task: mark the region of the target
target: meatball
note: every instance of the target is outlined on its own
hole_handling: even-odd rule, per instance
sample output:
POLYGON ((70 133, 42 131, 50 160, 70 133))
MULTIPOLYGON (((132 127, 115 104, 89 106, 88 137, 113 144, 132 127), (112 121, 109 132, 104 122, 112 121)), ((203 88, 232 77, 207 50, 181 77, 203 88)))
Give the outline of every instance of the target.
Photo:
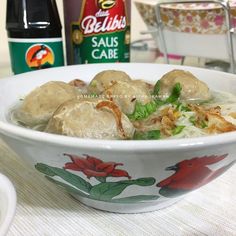
POLYGON ((75 80, 70 81, 68 84, 77 88, 81 94, 87 94, 88 92, 88 87, 87 83, 82 80, 78 79, 73 79, 75 80))
POLYGON ((208 86, 203 82, 198 79, 191 73, 187 71, 181 70, 172 70, 164 75, 160 80, 160 88, 159 95, 161 99, 164 99, 170 96, 171 93, 173 88, 176 83, 180 83, 182 88, 180 98, 180 100, 187 101, 191 102, 189 101, 195 102, 208 100, 212 97, 211 96, 208 86))
POLYGON ((82 100, 76 99, 68 101, 63 104, 55 111, 53 115, 49 121, 45 131, 51 133, 59 134, 83 138, 106 139, 132 139, 134 132, 134 128, 132 124, 129 120, 127 116, 122 113, 119 108, 116 104, 112 102, 107 100, 94 99, 82 100))
POLYGON ((105 90, 111 86, 115 83, 119 81, 129 82, 131 79, 125 72, 116 70, 106 70, 97 74, 90 83, 88 89, 90 93, 100 94, 105 90))
POLYGON ((143 84, 141 83, 137 83, 137 81, 123 82, 125 81, 119 81, 112 86, 106 90, 105 90, 103 94, 108 98, 109 98, 113 101, 118 105, 119 105, 122 111, 126 114, 131 114, 133 113, 135 109, 135 105, 137 101, 144 105, 150 102, 151 102, 151 95, 149 91, 147 86, 143 86, 143 84))
POLYGON ((132 80, 132 83, 138 86, 140 86, 143 90, 144 86, 146 90, 147 89, 148 90, 150 94, 152 94, 154 90, 154 85, 150 83, 149 83, 146 81, 138 79, 139 80, 132 80))
POLYGON ((58 106, 68 100, 76 98, 80 94, 76 88, 64 82, 56 81, 50 81, 35 89, 26 96, 23 101, 19 108, 15 110, 14 115, 16 119, 22 123, 27 126, 32 127, 36 125, 47 123, 49 119, 58 106))

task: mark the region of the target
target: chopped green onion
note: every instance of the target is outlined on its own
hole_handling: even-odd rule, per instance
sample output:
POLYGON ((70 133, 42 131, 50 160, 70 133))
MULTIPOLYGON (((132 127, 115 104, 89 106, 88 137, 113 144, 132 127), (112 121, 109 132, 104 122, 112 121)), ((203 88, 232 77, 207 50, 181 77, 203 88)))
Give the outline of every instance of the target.
POLYGON ((178 102, 175 103, 176 107, 176 111, 177 110, 181 111, 182 103, 178 102))
POLYGON ((165 101, 163 101, 159 99, 155 99, 155 103, 158 107, 159 106, 165 105, 165 101))
MULTIPOLYGON (((194 125, 196 125, 196 118, 193 116, 192 115, 189 119, 190 122, 194 125)), ((200 124, 201 128, 203 129, 209 126, 207 124, 205 121, 201 121, 200 124)))
POLYGON ((146 118, 150 115, 156 111, 157 106, 155 102, 151 102, 144 105, 139 102, 136 102, 135 106, 135 110, 134 110, 133 114, 128 115, 129 119, 134 120, 141 120, 146 118))
MULTIPOLYGON (((172 90, 171 95, 165 100, 155 99, 155 102, 157 106, 160 106, 165 104, 172 103, 172 104, 177 103, 177 107, 179 105, 178 102, 178 100, 180 96, 182 88, 180 84, 181 83, 176 83, 172 90)), ((160 83, 157 83, 160 81, 157 81, 157 82, 154 88, 154 95, 158 95, 157 91, 158 93, 160 89, 160 83)))
POLYGON ((181 93, 182 88, 180 84, 181 83, 176 83, 172 90, 172 91, 171 95, 167 98, 165 102, 168 103, 172 103, 176 102, 179 98, 181 93))
POLYGON ((99 96, 97 94, 93 92, 93 93, 90 94, 90 97, 95 98, 99 96))
POLYGON ((206 128, 207 127, 208 127, 207 123, 205 121, 201 121, 201 125, 200 123, 202 129, 206 128))
POLYGON ((187 106, 184 106, 182 103, 179 107, 179 110, 181 111, 188 112, 192 110, 187 106))
POLYGON ((190 122, 194 125, 195 125, 196 120, 195 116, 191 116, 189 119, 190 122))
POLYGON ((158 95, 160 90, 160 80, 158 80, 155 85, 154 88, 153 94, 156 95, 158 95))
POLYGON ((176 105, 176 110, 181 111, 187 112, 192 110, 190 109, 182 103, 178 101, 177 101, 173 103, 175 104, 173 105, 176 105))
POLYGON ((182 130, 186 127, 184 126, 180 126, 182 125, 178 126, 172 130, 172 135, 176 135, 182 132, 182 130))
MULTIPOLYGON (((136 102, 135 108, 134 113, 127 116, 132 120, 141 120, 146 118, 150 115, 155 112, 158 106, 161 106, 165 104, 178 102, 177 101, 180 95, 182 88, 180 84, 181 83, 176 83, 174 87, 173 88, 171 95, 165 100, 163 101, 159 99, 156 99, 152 102, 148 103, 144 105, 139 102, 136 102)), ((154 89, 154 94, 158 94, 160 87, 160 83, 158 80, 157 82, 154 89)))
POLYGON ((96 87, 97 86, 97 82, 98 81, 95 80, 91 81, 90 86, 92 87, 96 87))
POLYGON ((157 140, 161 138, 161 135, 160 130, 150 130, 152 131, 142 132, 138 132, 136 131, 134 135, 134 138, 132 139, 137 140, 157 140))

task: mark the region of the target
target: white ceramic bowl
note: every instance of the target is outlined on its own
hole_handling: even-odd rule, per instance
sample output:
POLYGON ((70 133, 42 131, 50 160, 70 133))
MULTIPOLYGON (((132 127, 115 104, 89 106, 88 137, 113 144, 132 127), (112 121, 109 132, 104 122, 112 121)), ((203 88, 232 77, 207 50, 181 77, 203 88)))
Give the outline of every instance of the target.
POLYGON ((39 85, 51 80, 69 81, 73 79, 79 78, 89 82, 97 72, 107 69, 125 70, 131 77, 155 82, 164 74, 175 68, 185 69, 190 71, 201 80, 205 81, 211 89, 219 89, 233 93, 236 91, 236 75, 196 68, 166 65, 150 64, 117 64, 95 64, 65 67, 38 71, 0 80, 0 133, 5 142, 25 160, 31 163, 32 167, 44 174, 46 178, 65 189, 71 194, 82 202, 92 207, 109 211, 126 213, 151 211, 165 207, 172 204, 191 191, 196 189, 211 181, 229 168, 236 161, 236 132, 227 133, 208 137, 168 140, 148 141, 133 141, 89 140, 44 133, 27 129, 10 124, 6 117, 9 110, 17 100, 39 85), (185 160, 190 166, 197 160, 203 163, 203 171, 199 170, 188 171, 189 175, 183 176, 180 183, 175 179, 179 163, 185 160), (63 169, 67 162, 73 165, 74 171, 63 169), (69 158, 74 154, 74 162, 69 158), (179 187, 174 186, 176 181, 179 187))
POLYGON ((6 235, 6 234, 13 219, 15 214, 16 204, 16 193, 13 185, 8 178, 4 175, 0 173, 0 235, 2 236, 6 235))

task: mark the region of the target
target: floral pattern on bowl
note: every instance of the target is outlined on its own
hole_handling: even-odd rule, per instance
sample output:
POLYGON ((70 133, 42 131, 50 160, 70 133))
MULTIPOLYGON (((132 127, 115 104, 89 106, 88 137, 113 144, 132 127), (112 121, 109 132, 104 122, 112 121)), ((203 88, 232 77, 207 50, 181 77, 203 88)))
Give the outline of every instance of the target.
POLYGON ((155 184, 156 180, 152 177, 148 178, 131 179, 131 177, 128 172, 124 170, 118 169, 115 167, 123 165, 122 163, 108 162, 104 162, 97 158, 85 154, 86 158, 81 157, 76 155, 64 154, 71 158, 71 162, 66 163, 63 169, 58 168, 49 166, 42 163, 36 164, 35 168, 39 171, 45 174, 47 179, 64 188, 70 193, 79 195, 79 196, 95 200, 104 201, 114 203, 135 203, 145 201, 155 200, 160 197, 157 195, 137 195, 121 198, 114 198, 119 195, 128 187, 133 185, 140 186, 151 186, 155 184), (93 185, 89 182, 79 176, 67 171, 66 169, 82 172, 89 180, 92 176, 97 180, 97 184, 93 185), (125 177, 129 180, 121 180, 113 182, 107 180, 108 177, 118 178, 119 177, 125 177), (62 182, 54 179, 54 177, 57 176, 64 180, 66 182, 62 182))
POLYGON ((156 179, 152 177, 133 179, 126 170, 116 168, 119 166, 123 166, 123 163, 109 162, 104 162, 100 159, 92 156, 86 155, 84 157, 68 154, 63 154, 69 157, 71 161, 66 163, 63 168, 54 167, 41 163, 36 164, 35 167, 38 171, 42 172, 48 180, 62 187, 70 193, 75 194, 90 199, 113 203, 139 203, 156 200, 163 196, 169 198, 178 197, 188 192, 196 189, 208 183, 223 173, 235 163, 234 161, 216 170, 211 170, 208 166, 219 162, 226 158, 228 154, 218 156, 214 155, 210 156, 196 157, 188 160, 184 160, 172 166, 167 167, 165 170, 170 171, 175 171, 175 173, 155 185, 156 179), (117 197, 129 186, 143 187, 148 186, 153 186, 153 194, 157 191, 157 186, 159 189, 159 194, 145 195, 134 195, 126 197, 117 197), (81 172, 89 179, 94 178, 98 181, 96 184, 92 184, 84 178, 66 170, 77 172, 81 172), (121 177, 125 177, 127 180, 110 181, 121 177))
MULTIPOLYGON (((226 30, 224 11, 219 4, 209 3, 197 3, 193 4, 187 3, 180 3, 178 4, 166 4, 161 7, 161 17, 164 24, 168 29, 172 31, 189 33, 204 34, 225 34, 226 30)), ((155 5, 141 2, 134 2, 137 8, 145 23, 150 26, 156 26, 155 5)), ((236 26, 236 2, 230 0, 231 12, 231 20, 234 27, 236 26)))

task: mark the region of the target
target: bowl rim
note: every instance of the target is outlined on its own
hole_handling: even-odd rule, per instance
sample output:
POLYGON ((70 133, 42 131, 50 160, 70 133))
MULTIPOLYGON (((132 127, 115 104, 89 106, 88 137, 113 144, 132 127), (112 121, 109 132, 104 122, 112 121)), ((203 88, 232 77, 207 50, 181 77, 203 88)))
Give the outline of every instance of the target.
POLYGON ((0 173, 0 189, 6 196, 8 202, 7 203, 7 207, 6 214, 2 216, 4 217, 4 218, 0 226, 0 235, 6 235, 7 232, 13 220, 16 210, 17 198, 15 189, 12 183, 4 174, 0 173))
POLYGON ((85 148, 89 150, 95 150, 126 151, 133 151, 137 152, 146 151, 156 151, 177 150, 201 148, 212 146, 216 146, 226 144, 236 143, 236 131, 214 135, 205 136, 201 137, 187 138, 174 139, 160 140, 109 140, 89 139, 74 137, 65 136, 56 134, 52 134, 28 129, 23 127, 19 127, 15 125, 6 123, 0 121, 0 130, 5 136, 9 136, 16 139, 23 139, 28 142, 34 141, 45 144, 49 144, 57 146, 64 146, 78 148, 85 148))
MULTIPOLYGON (((221 134, 198 137, 190 138, 171 139, 159 140, 110 140, 88 139, 75 137, 71 137, 32 130, 9 123, 0 120, 0 132, 2 135, 11 137, 17 139, 23 139, 28 142, 36 141, 45 144, 50 144, 56 146, 64 146, 78 148, 84 148, 91 150, 123 151, 131 151, 135 152, 150 151, 158 151, 191 149, 202 148, 210 146, 216 146, 224 144, 236 143, 236 131, 221 134)), ((160 66, 168 70, 173 69, 173 65, 177 69, 182 69, 186 70, 190 69, 193 71, 210 71, 211 74, 220 74, 227 76, 229 80, 235 81, 236 75, 224 72, 211 70, 204 68, 199 68, 188 66, 161 64, 160 66)), ((37 73, 42 76, 49 71, 47 70, 60 72, 63 70, 70 70, 77 69, 78 66, 81 67, 95 66, 92 64, 82 64, 80 65, 73 65, 58 67, 36 71, 24 73, 24 79, 28 80, 33 75, 37 73)), ((159 64, 153 63, 137 63, 134 62, 130 63, 120 63, 115 65, 118 69, 122 69, 123 67, 128 65, 135 66, 156 66, 159 64)), ((1 79, 1 81, 5 81, 12 80, 13 76, 16 80, 22 79, 22 74, 11 76, 1 79)), ((105 63, 98 63, 97 66, 103 68, 111 68, 105 63)), ((114 63, 109 63, 113 69, 114 63)))

